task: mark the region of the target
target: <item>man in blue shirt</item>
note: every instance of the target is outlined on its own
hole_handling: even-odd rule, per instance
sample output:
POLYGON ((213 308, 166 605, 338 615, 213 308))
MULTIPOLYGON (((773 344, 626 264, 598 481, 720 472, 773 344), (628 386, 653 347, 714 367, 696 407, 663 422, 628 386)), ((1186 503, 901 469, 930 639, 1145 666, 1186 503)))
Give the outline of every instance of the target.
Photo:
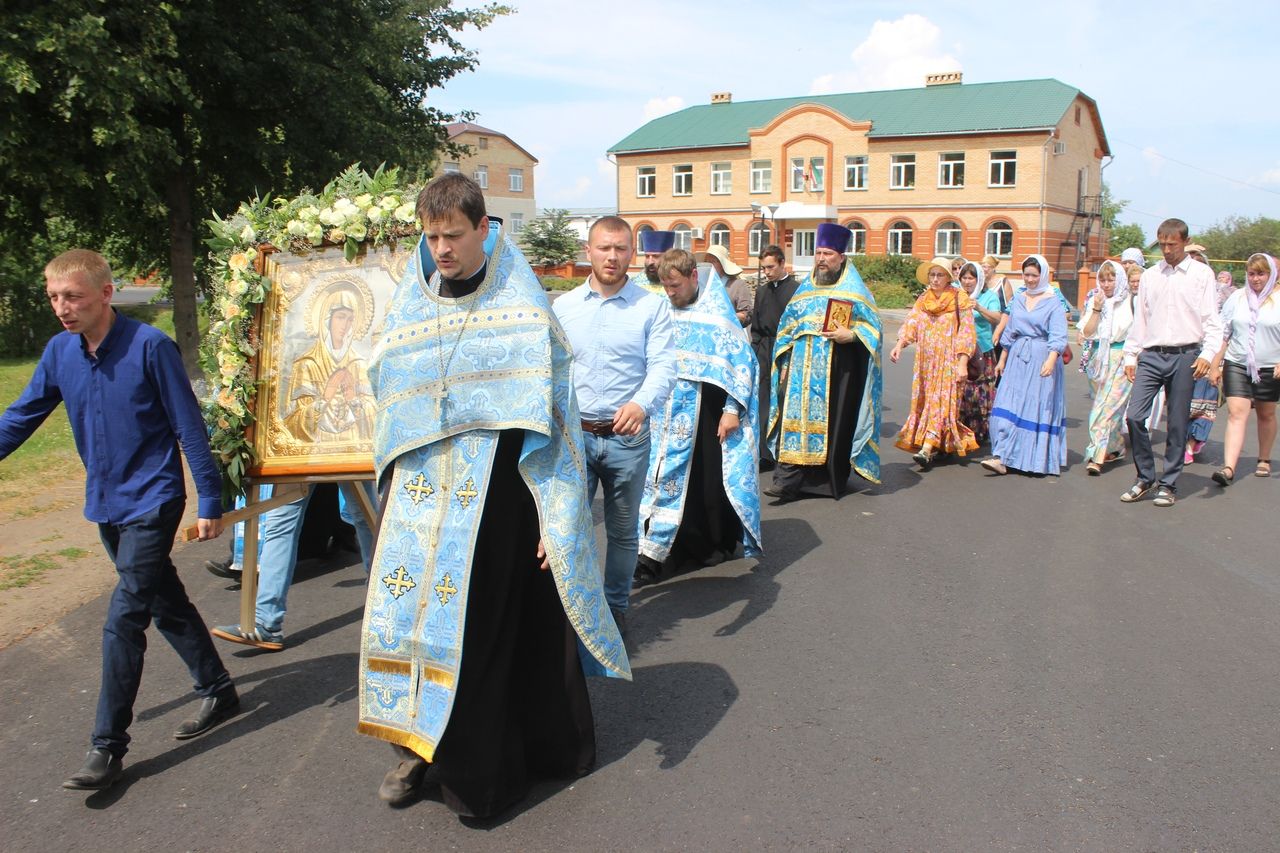
POLYGON ((65 403, 76 446, 87 471, 85 517, 98 524, 100 537, 119 574, 104 627, 102 681, 91 748, 82 769, 63 783, 63 788, 96 790, 110 786, 120 775, 142 671, 146 629, 151 620, 188 667, 203 702, 193 718, 182 723, 173 736, 182 740, 201 734, 238 712, 239 698, 200 615, 189 599, 169 555, 185 506, 185 485, 178 444, 186 455, 199 495, 198 538, 215 539, 222 531, 221 476, 211 454, 206 429, 175 343, 153 327, 116 313, 111 306, 112 273, 105 259, 96 252, 77 248, 57 256, 45 269, 48 298, 65 331, 51 338, 23 395, 0 416, 0 460, 17 449, 61 402, 65 403))
POLYGON ((603 486, 607 548, 605 564, 605 595, 620 630, 625 634, 625 616, 638 556, 639 508, 648 466, 650 438, 647 422, 665 403, 675 381, 674 329, 667 300, 627 279, 627 271, 635 248, 629 223, 611 215, 596 221, 588 232, 587 255, 593 270, 585 283, 558 298, 552 306, 571 343, 574 356, 573 377, 584 433, 589 498, 593 500, 598 482, 603 486))

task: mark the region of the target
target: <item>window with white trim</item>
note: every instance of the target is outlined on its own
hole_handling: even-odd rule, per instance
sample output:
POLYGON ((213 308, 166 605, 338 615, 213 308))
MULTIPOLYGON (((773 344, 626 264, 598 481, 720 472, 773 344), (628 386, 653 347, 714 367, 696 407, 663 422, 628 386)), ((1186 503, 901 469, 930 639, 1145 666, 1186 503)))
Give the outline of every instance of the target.
POLYGON ((910 224, 905 221, 896 221, 891 224, 887 234, 887 253, 894 255, 911 255, 913 251, 913 232, 910 224))
POLYGON ((891 156, 891 166, 890 189, 913 189, 915 185, 916 158, 914 154, 896 154, 891 156))
POLYGON ((481 189, 488 189, 488 171, 487 166, 481 165, 482 166, 477 166, 473 174, 473 178, 481 189))
POLYGON ((636 252, 642 254, 641 245, 642 245, 641 238, 643 234, 652 232, 656 229, 649 225, 642 225, 637 227, 634 232, 636 241, 636 252))
POLYGON ((769 193, 772 189, 772 160, 751 160, 750 165, 750 193, 769 193))
POLYGON ((790 190, 793 192, 803 192, 805 188, 805 159, 802 157, 794 157, 790 159, 790 190))
POLYGON ((868 155, 847 155, 845 159, 845 175, 844 190, 865 190, 869 187, 867 183, 868 173, 868 155))
POLYGON ((675 235, 674 244, 674 248, 679 248, 687 251, 691 250, 692 242, 692 230, 690 226, 682 224, 676 226, 672 229, 675 235))
POLYGON ((811 262, 816 250, 816 229, 796 229, 794 232, 794 256, 798 258, 809 259, 811 262))
POLYGON ((1013 253, 1013 241, 1014 233, 1011 225, 1004 221, 995 221, 987 228, 985 238, 985 254, 989 254, 999 258, 1011 258, 1013 253))
POLYGON ((731 230, 728 225, 722 223, 718 223, 710 227, 708 234, 708 246, 718 245, 728 249, 730 245, 731 230))
POLYGON ((442 165, 442 169, 443 173, 460 173, 460 168, 458 162, 444 162, 442 165))
POLYGON ((637 197, 654 197, 656 194, 656 167, 648 166, 650 167, 637 167, 636 174, 636 193, 637 197))
POLYGON ((732 193, 732 167, 730 162, 711 163, 711 194, 719 195, 732 193))
POLYGON ((524 187, 523 174, 523 169, 511 167, 508 172, 509 178, 509 190, 513 192, 522 192, 524 187))
POLYGON ((748 249, 749 255, 753 258, 757 258, 764 248, 770 244, 771 230, 764 222, 757 222, 749 229, 749 242, 748 249))
POLYGON ((1017 152, 1012 150, 1006 151, 991 151, 990 156, 989 187, 1012 187, 1016 185, 1016 162, 1017 152))
POLYGON ((512 233, 520 233, 524 227, 524 214, 521 212, 513 212, 511 215, 511 227, 512 233))
POLYGON ((692 195, 693 189, 693 168, 692 164, 681 164, 672 166, 672 193, 676 196, 685 196, 692 195))
POLYGON ((962 188, 965 183, 965 154, 961 152, 945 152, 939 154, 938 175, 938 188, 962 188))
POLYGON ((855 220, 844 224, 851 232, 850 248, 845 254, 862 255, 866 254, 866 239, 867 233, 865 224, 859 221, 855 220))
POLYGON ((963 231, 961 225, 952 219, 940 223, 935 232, 935 256, 959 257, 961 253, 963 231))
POLYGON ((825 158, 821 157, 814 157, 809 160, 810 168, 810 191, 821 192, 825 190, 825 158))

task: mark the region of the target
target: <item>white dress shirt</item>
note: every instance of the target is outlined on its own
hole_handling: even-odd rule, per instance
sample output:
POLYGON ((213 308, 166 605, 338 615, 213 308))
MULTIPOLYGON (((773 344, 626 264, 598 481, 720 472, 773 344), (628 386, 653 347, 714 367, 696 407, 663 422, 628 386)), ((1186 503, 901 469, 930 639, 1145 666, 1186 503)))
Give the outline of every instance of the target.
POLYGON ((1218 307, 1215 275, 1209 267, 1186 256, 1173 267, 1163 260, 1143 272, 1134 311, 1134 320, 1124 348, 1126 366, 1136 365, 1138 356, 1144 349, 1156 347, 1176 347, 1201 344, 1200 358, 1210 361, 1222 345, 1222 323, 1218 307))

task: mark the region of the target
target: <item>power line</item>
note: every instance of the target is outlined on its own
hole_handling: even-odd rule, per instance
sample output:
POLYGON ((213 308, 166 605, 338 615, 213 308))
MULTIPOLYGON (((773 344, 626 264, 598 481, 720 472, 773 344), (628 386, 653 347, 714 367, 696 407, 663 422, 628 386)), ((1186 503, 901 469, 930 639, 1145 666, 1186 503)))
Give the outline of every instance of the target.
POLYGON ((1191 164, 1163 154, 1149 146, 1141 146, 1124 140, 1116 139, 1116 141, 1134 148, 1145 154, 1149 154, 1199 172, 1239 185, 1260 191, 1280 196, 1280 190, 1270 189, 1253 183, 1217 173, 1191 164))

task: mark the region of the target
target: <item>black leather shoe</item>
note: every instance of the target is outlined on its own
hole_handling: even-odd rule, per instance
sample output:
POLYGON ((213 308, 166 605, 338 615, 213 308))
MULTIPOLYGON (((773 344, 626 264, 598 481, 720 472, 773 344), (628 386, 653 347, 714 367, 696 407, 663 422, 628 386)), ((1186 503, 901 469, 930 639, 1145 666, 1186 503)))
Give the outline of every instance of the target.
POLYGON ((627 630, 626 613, 611 607, 610 609, 620 636, 625 640, 627 639, 627 630))
POLYGON ((238 695, 233 686, 224 689, 213 696, 204 698, 194 718, 184 721, 174 733, 176 739, 183 740, 195 737, 207 731, 238 713, 240 708, 238 695))
POLYGON ((206 570, 218 577, 239 582, 242 578, 242 570, 236 568, 232 568, 233 563, 229 560, 225 562, 221 561, 210 560, 205 563, 206 570))
POLYGON ((425 760, 415 754, 407 756, 402 754, 402 758, 398 765, 387 773, 378 790, 378 797, 392 807, 401 807, 411 802, 417 795, 430 764, 425 760))
POLYGON ((61 784, 63 788, 75 790, 99 790, 109 788, 122 773, 123 765, 121 759, 104 748, 96 747, 87 752, 85 763, 79 771, 61 784))

